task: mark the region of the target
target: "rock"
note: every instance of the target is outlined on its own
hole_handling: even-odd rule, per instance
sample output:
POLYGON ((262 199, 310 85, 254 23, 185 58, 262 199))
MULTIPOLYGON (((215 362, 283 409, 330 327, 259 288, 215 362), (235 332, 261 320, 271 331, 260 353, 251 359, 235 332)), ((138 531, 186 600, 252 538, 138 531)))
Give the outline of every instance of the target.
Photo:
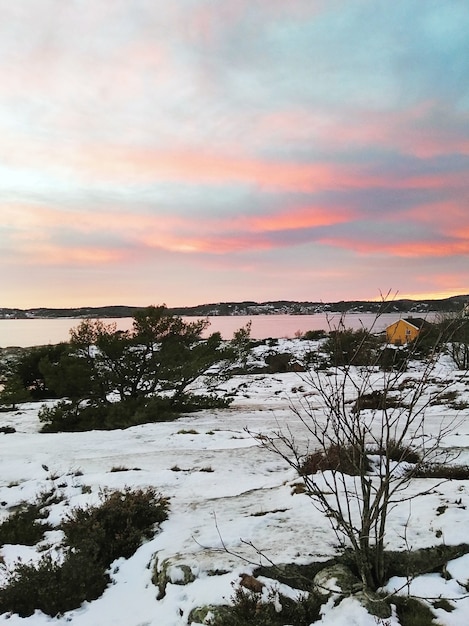
POLYGON ((318 572, 315 576, 313 582, 318 591, 325 595, 337 592, 345 594, 351 594, 362 589, 362 583, 351 571, 347 566, 339 563, 326 567, 318 572))
POLYGON ((203 624, 209 626, 217 621, 221 622, 220 621, 227 612, 227 607, 225 606, 205 605, 207 606, 198 607, 192 610, 189 615, 188 620, 188 624, 203 624))
POLYGON ((157 598, 159 600, 165 596, 166 592, 166 587, 168 583, 179 585, 185 585, 194 581, 196 577, 189 565, 181 563, 174 562, 169 559, 164 559, 160 565, 158 559, 155 559, 155 563, 153 569, 152 581, 154 585, 158 587, 159 592, 157 598))

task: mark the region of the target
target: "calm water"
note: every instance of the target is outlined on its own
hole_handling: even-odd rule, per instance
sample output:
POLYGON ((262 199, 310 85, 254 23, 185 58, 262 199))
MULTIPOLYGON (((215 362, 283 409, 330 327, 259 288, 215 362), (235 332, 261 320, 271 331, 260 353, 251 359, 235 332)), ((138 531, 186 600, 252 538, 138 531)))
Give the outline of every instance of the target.
MULTIPOLYGON (((208 333, 219 331, 224 339, 229 339, 233 336, 233 332, 252 321, 251 335, 253 339, 276 338, 292 338, 299 332, 335 328, 340 322, 340 314, 316 314, 303 316, 283 315, 231 316, 209 317, 210 325, 208 333)), ((54 319, 0 320, 0 347, 17 346, 26 347, 36 345, 54 344, 69 339, 69 330, 79 324, 80 320, 67 318, 54 319)), ((357 329, 363 326, 369 328, 375 321, 375 314, 348 314, 345 319, 345 327, 357 329)), ((377 321, 373 328, 374 331, 379 332, 399 318, 399 314, 384 314, 377 321)), ((125 330, 131 328, 132 318, 105 319, 105 323, 116 322, 118 329, 125 330)), ((189 322, 196 318, 184 318, 189 322)), ((432 314, 427 314, 430 319, 432 314)))

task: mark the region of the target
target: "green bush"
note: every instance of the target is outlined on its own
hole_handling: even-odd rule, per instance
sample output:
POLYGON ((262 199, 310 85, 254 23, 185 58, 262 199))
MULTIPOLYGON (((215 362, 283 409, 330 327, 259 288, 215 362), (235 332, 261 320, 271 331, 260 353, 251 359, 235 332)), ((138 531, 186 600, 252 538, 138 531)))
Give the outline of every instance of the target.
POLYGON ((139 424, 176 420, 181 413, 192 412, 207 408, 226 408, 232 400, 228 398, 218 398, 214 395, 204 395, 181 394, 175 398, 155 396, 148 398, 131 398, 124 401, 109 403, 86 404, 72 401, 61 401, 52 407, 43 406, 39 412, 39 419, 43 423, 42 432, 72 432, 94 430, 107 430, 128 428, 139 424))
POLYGON ((105 496, 99 507, 77 508, 65 519, 61 526, 66 536, 67 544, 82 553, 93 554, 97 562, 106 568, 118 557, 129 558, 141 544, 143 539, 149 539, 154 535, 155 525, 167 520, 168 500, 152 489, 131 491, 129 488, 122 491, 115 491, 105 496))
POLYGON ((0 524, 0 545, 11 544, 34 545, 43 539, 44 533, 52 528, 50 524, 41 520, 45 520, 46 514, 42 508, 47 505, 47 494, 42 494, 34 503, 24 503, 16 510, 9 515, 9 517, 0 524))
MULTIPOLYGON (((63 561, 57 562, 49 555, 44 555, 37 564, 17 562, 0 591, 0 613, 10 611, 25 617, 32 615, 37 608, 51 616, 79 607, 85 601, 92 601, 101 595, 109 582, 109 577, 106 571, 115 559, 121 557, 130 558, 145 539, 152 537, 156 526, 167 518, 168 500, 151 489, 131 491, 127 489, 106 494, 98 507, 77 508, 66 518, 61 527, 65 534, 65 555, 63 561)), ((33 511, 31 507, 30 514, 32 521, 33 511)), ((43 503, 51 501, 49 496, 43 503)), ((42 514, 37 507, 35 513, 42 514)))
POLYGON ((325 338, 327 334, 325 330, 307 330, 301 337, 302 340, 306 340, 315 341, 325 338))
POLYGON ((50 555, 44 555, 37 564, 23 563, 19 562, 7 579, 6 585, 0 591, 0 613, 11 612, 17 613, 22 617, 29 617, 38 609, 51 616, 77 608, 85 601, 90 601, 100 597, 109 582, 109 577, 90 554, 68 551, 62 564, 54 561, 50 555))
POLYGON ((356 400, 351 411, 354 413, 358 413, 363 410, 367 409, 374 410, 385 410, 390 408, 394 408, 402 406, 402 404, 398 398, 391 397, 389 393, 385 393, 379 390, 375 390, 370 393, 360 395, 356 400))
POLYGON ((435 616, 427 605, 412 597, 406 596, 393 596, 390 601, 396 606, 396 612, 401 626, 432 626, 437 624, 435 616))
POLYGON ((378 366, 384 371, 390 371, 397 370, 402 372, 407 370, 410 357, 410 352, 408 346, 394 347, 384 346, 378 354, 378 366))
POLYGON ((465 465, 449 465, 438 463, 428 463, 419 467, 415 470, 411 469, 409 471, 414 478, 428 478, 450 480, 469 480, 469 466, 465 465))
POLYGON ((308 626, 320 619, 321 599, 313 594, 302 594, 295 600, 278 594, 278 599, 275 591, 271 591, 268 595, 267 600, 261 598, 260 594, 253 592, 242 587, 238 587, 232 597, 232 606, 222 607, 213 621, 213 626, 282 626, 286 624, 294 626, 308 626), (281 611, 277 610, 278 601, 281 605, 281 611))
POLYGON ((330 332, 328 337, 322 346, 322 351, 328 356, 329 364, 334 367, 370 365, 376 362, 377 358, 377 351, 382 340, 368 331, 361 329, 355 331, 351 329, 335 330, 330 332))

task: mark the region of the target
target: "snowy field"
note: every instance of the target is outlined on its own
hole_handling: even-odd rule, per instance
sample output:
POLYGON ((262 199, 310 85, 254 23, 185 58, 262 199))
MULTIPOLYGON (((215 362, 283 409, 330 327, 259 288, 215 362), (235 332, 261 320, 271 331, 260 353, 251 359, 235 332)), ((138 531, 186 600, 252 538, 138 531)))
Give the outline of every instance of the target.
MULTIPOLYGON (((245 429, 269 435, 287 426, 298 441, 306 443, 305 429, 290 407, 311 391, 296 373, 235 376, 225 384, 234 394, 234 402, 228 409, 198 412, 171 422, 142 425, 124 430, 76 433, 42 434, 37 417, 40 404, 24 404, 15 412, 1 413, 1 426, 14 426, 16 433, 0 435, 0 513, 4 519, 10 509, 54 487, 65 499, 50 508, 48 521, 55 526, 72 507, 98 503, 102 490, 152 486, 171 500, 169 516, 153 539, 143 544, 129 560, 120 559, 110 567, 112 582, 102 597, 54 619, 38 611, 29 619, 7 614, 0 616, 0 624, 101 626, 185 626, 191 610, 201 605, 229 603, 240 574, 252 572, 260 563, 308 563, 327 559, 336 554, 337 542, 327 520, 315 509, 307 495, 294 492, 293 485, 300 481, 288 464, 259 445, 245 429), (172 581, 166 586, 166 595, 158 601, 158 590, 151 580, 155 560, 170 560, 172 581), (191 568, 194 580, 181 584, 182 564, 191 568), (253 546, 265 556, 260 558, 253 546)), ((389 521, 388 548, 394 550, 469 542, 469 483, 453 480, 433 488, 428 495, 404 502, 392 512, 389 521)), ((455 608, 451 613, 441 608, 432 609, 442 626, 468 626, 469 599, 466 587, 469 581, 469 554, 447 564, 448 580, 437 574, 422 575, 411 583, 411 592, 417 596, 450 598, 455 608)), ((399 626, 395 616, 381 622, 366 612, 354 599, 345 597, 336 607, 331 599, 324 607, 321 624, 332 626, 399 626)), ((427 409, 427 429, 437 429, 442 420, 458 417, 458 426, 442 443, 461 452, 457 463, 469 463, 469 410, 457 412, 440 403, 427 409)), ((6 569, 19 558, 24 562, 40 558, 38 548, 55 552, 61 539, 61 531, 49 531, 40 547, 5 545, 0 553, 6 569)), ((460 400, 469 400, 469 378, 442 361, 433 381, 454 379, 460 400)), ((405 579, 391 579, 388 589, 405 587, 405 579)), ((292 339, 281 348, 293 349, 303 343, 292 339)), ((408 488, 417 492, 423 488, 417 479, 408 488)), ((267 586, 280 584, 264 578, 267 586)))

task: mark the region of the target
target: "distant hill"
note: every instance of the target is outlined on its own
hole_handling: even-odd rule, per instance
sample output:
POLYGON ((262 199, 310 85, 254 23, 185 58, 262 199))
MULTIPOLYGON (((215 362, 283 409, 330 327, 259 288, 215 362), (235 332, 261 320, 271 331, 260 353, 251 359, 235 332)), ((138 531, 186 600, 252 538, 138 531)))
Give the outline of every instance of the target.
MULTIPOLYGON (((177 315, 203 317, 207 316, 266 315, 286 314, 295 315, 305 315, 330 312, 375 313, 383 310, 383 303, 371 301, 341 301, 332 303, 279 300, 259 303, 254 301, 211 303, 188 307, 169 308, 170 312, 177 315)), ((0 319, 79 318, 113 318, 132 317, 135 312, 144 308, 120 305, 99 307, 57 308, 34 308, 28 309, 6 308, 0 308, 0 319)), ((449 312, 461 311, 469 301, 469 295, 459 295, 443 299, 436 299, 416 300, 404 299, 389 301, 384 306, 384 312, 395 313, 416 313, 423 314, 430 311, 449 312)))

